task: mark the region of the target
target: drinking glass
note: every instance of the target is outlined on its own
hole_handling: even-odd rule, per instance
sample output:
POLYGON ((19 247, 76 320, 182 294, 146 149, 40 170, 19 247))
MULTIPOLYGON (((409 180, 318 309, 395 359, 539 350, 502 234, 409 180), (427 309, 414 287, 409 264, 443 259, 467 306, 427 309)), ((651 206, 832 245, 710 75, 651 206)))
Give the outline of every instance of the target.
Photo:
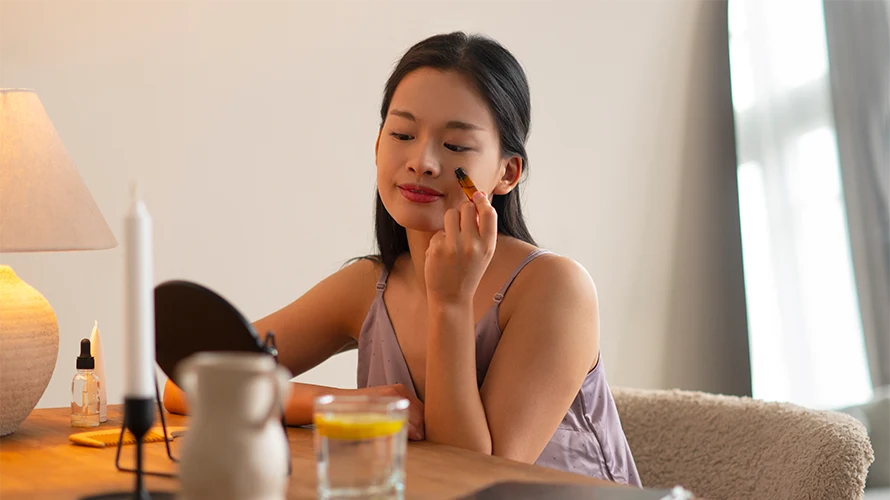
POLYGON ((404 464, 407 439, 407 420, 409 401, 405 398, 374 396, 327 396, 316 398, 314 405, 314 442, 317 460, 318 497, 324 499, 344 499, 351 498, 374 499, 402 499, 404 492, 404 464))

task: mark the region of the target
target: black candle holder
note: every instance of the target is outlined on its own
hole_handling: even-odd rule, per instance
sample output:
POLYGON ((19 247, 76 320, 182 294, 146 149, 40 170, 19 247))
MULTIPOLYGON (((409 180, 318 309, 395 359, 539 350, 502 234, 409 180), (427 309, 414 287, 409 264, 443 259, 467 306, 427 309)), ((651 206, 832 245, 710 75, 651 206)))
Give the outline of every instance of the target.
POLYGON ((145 435, 152 426, 154 421, 155 401, 151 398, 143 398, 125 397, 124 406, 124 421, 122 425, 121 438, 119 437, 116 464, 118 464, 121 446, 121 439, 126 428, 136 437, 136 469, 123 469, 118 465, 118 469, 136 472, 135 485, 132 491, 117 492, 84 497, 84 500, 105 500, 120 499, 153 500, 172 500, 176 497, 173 492, 157 491, 149 492, 145 486, 144 477, 146 473, 143 466, 143 440, 145 435))
MULTIPOLYGON (((171 478, 178 478, 177 474, 165 472, 147 471, 138 466, 138 458, 137 461, 137 468, 128 468, 121 465, 120 462, 121 451, 123 446, 123 439, 125 431, 128 427, 127 424, 126 405, 125 412, 124 423, 122 426, 118 441, 115 462, 116 468, 120 471, 171 478)), ((179 459, 173 456, 168 435, 165 415, 161 400, 158 382, 155 376, 155 403, 159 412, 167 455, 170 460, 175 463, 179 463, 179 459)))

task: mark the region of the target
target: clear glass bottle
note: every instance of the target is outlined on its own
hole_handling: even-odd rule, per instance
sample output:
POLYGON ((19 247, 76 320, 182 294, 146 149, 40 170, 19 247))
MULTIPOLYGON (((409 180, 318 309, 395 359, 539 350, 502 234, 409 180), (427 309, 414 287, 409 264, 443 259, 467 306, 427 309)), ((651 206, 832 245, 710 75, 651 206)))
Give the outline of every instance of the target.
POLYGON ((89 339, 81 339, 80 354, 76 361, 77 373, 72 382, 71 413, 71 426, 76 427, 94 427, 100 424, 100 408, 99 387, 100 381, 94 372, 95 366, 95 360, 91 353, 90 343, 89 339))

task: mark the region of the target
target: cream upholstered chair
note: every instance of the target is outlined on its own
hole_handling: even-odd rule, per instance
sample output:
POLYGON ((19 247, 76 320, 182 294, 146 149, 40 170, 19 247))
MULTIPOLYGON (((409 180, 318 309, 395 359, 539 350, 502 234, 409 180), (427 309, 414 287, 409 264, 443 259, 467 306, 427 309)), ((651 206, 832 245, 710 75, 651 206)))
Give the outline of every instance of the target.
POLYGON ((864 426, 851 416, 836 412, 816 411, 789 404, 769 403, 746 398, 677 390, 663 391, 616 387, 612 389, 621 421, 644 486, 649 487, 672 487, 679 484, 707 500, 816 499, 836 500, 861 499, 869 466, 873 460, 873 451, 864 426))

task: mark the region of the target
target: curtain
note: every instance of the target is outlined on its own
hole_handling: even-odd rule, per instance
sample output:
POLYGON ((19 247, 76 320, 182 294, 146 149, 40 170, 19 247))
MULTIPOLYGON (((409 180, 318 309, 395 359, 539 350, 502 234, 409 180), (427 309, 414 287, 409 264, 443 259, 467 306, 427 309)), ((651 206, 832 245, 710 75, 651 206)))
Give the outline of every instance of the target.
POLYGON ((830 70, 830 81, 837 136, 839 161, 848 216, 851 250, 871 378, 874 388, 890 386, 890 206, 887 201, 890 188, 890 0, 843 1, 825 0, 824 11, 830 70))
MULTIPOLYGON (((739 197, 753 395, 759 399, 791 402, 812 408, 831 409, 868 402, 874 395, 862 322, 848 223, 859 224, 858 214, 846 214, 851 195, 842 181, 834 117, 823 0, 733 0, 729 1, 730 61, 737 150, 739 197)), ((856 2, 828 1, 831 7, 843 7, 856 2)))

